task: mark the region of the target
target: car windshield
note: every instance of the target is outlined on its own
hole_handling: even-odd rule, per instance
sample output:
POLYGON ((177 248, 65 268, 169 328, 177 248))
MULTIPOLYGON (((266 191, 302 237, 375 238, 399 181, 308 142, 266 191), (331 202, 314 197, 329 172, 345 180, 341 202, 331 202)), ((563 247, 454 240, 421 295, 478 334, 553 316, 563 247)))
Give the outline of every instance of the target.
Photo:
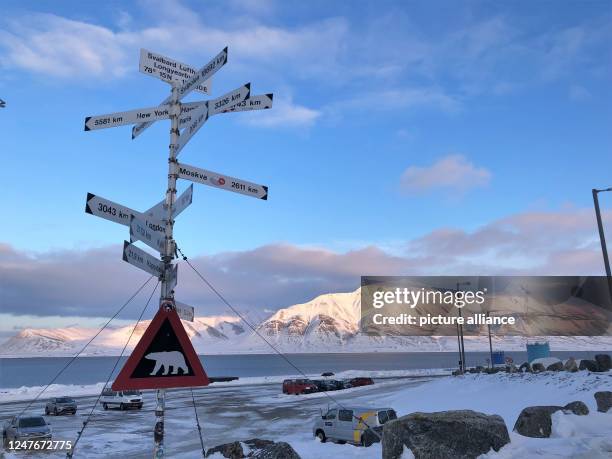
POLYGON ((43 426, 47 425, 43 417, 29 417, 27 418, 21 418, 19 421, 19 427, 27 428, 30 427, 36 427, 43 426))
POLYGON ((388 412, 388 416, 389 420, 393 420, 397 419, 397 415, 395 411, 393 410, 389 410, 388 412))
POLYGON ((140 391, 134 390, 130 390, 128 391, 124 391, 123 394, 128 396, 141 395, 140 391))
POLYGON ((63 398, 59 398, 57 399, 57 403, 72 403, 75 401, 71 398, 65 397, 63 398))

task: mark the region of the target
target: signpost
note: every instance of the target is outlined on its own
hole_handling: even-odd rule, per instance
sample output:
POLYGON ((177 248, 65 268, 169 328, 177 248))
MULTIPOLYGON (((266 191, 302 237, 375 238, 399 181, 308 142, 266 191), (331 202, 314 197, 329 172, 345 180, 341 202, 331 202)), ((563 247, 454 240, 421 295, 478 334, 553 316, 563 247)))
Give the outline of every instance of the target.
POLYGON ((178 177, 222 189, 265 200, 267 200, 268 194, 268 187, 264 185, 260 185, 240 179, 229 176, 223 175, 210 171, 181 163, 179 163, 178 168, 179 172, 178 177))
POLYGON ((111 387, 115 390, 151 388, 157 390, 156 424, 154 430, 154 458, 164 457, 165 388, 202 386, 208 384, 208 378, 179 319, 194 321, 194 308, 174 301, 174 290, 177 284, 178 266, 173 262, 176 252, 176 244, 173 237, 174 219, 193 202, 193 184, 177 198, 177 179, 181 178, 265 200, 268 194, 268 187, 194 167, 178 163, 177 155, 213 114, 272 108, 273 95, 269 94, 250 97, 250 82, 215 99, 182 104, 181 100, 194 91, 209 93, 211 77, 227 63, 227 47, 198 70, 168 57, 146 50, 141 50, 139 68, 142 72, 172 84, 171 94, 155 107, 88 117, 84 121, 86 131, 133 124, 132 138, 137 137, 157 120, 170 119, 170 140, 168 160, 168 179, 165 199, 143 213, 90 193, 87 197, 85 212, 130 227, 130 242, 124 241, 123 260, 159 278, 161 282, 160 308, 111 387), (140 241, 160 254, 159 259, 134 244, 140 241))

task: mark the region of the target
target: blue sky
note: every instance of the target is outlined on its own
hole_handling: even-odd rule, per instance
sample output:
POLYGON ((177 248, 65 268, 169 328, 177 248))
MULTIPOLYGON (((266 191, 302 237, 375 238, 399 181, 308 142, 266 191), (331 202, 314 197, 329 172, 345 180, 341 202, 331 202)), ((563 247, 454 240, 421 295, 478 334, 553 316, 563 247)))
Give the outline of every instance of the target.
MULTIPOLYGON (((451 271, 599 274, 602 268, 592 213, 591 188, 612 186, 610 151, 612 140, 611 30, 612 2, 296 2, 248 1, 216 2, 52 2, 4 1, 0 29, 0 95, 8 104, 0 113, 3 147, 2 180, 6 218, 0 241, 5 246, 0 266, 14 272, 17 259, 24 274, 48 265, 59 258, 82 257, 95 266, 94 252, 107 250, 121 264, 116 245, 128 237, 125 228, 83 213, 87 191, 144 210, 161 199, 166 186, 168 122, 160 122, 132 142, 129 127, 83 132, 84 116, 157 105, 169 92, 167 84, 138 72, 139 48, 146 48, 200 67, 225 46, 229 46, 228 64, 213 77, 213 97, 251 81, 253 94, 275 93, 272 111, 228 114, 212 118, 180 154, 183 162, 270 186, 268 202, 196 185, 193 203, 177 221, 176 236, 183 249, 219 275, 250 275, 236 260, 250 260, 271 277, 294 287, 260 296, 238 295, 244 306, 260 310, 290 304, 329 289, 352 289, 361 274, 441 273, 451 271)), ((41 296, 19 305, 19 312, 35 301, 64 304, 67 298, 41 296)), ((16 297, 30 288, 17 277, 7 288, 16 297)), ((113 284, 129 267, 110 267, 107 282, 113 284)), ((59 315, 103 315, 73 309, 59 315)), ((612 206, 612 194, 601 197, 604 210, 612 206)), ((52 314, 32 305, 30 314, 52 314)), ((209 302, 193 292, 193 301, 209 302)))

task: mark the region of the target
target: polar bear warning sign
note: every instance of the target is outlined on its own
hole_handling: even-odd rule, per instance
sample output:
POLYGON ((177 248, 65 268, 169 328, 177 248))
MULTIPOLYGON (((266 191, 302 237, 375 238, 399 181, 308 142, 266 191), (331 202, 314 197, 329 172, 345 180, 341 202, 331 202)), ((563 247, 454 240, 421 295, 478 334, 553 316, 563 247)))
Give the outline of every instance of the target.
POLYGON ((205 386, 209 383, 208 378, 175 310, 161 307, 158 311, 112 385, 112 389, 117 391, 131 389, 150 389, 205 386))

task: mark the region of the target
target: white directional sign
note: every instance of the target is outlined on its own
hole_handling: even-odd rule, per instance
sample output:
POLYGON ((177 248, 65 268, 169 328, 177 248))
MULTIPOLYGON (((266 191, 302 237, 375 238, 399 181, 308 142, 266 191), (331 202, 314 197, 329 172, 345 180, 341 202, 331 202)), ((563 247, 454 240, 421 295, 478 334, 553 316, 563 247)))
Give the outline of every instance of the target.
POLYGON ((194 321, 194 308, 188 305, 181 302, 175 301, 175 308, 178 315, 182 320, 186 320, 192 322, 194 321))
POLYGON ((130 226, 130 243, 139 240, 161 253, 165 253, 166 229, 165 224, 158 220, 153 219, 149 217, 132 214, 130 226))
POLYGON ((146 121, 155 121, 163 119, 168 119, 170 115, 168 105, 161 105, 158 107, 153 107, 120 112, 109 114, 86 117, 84 128, 85 131, 109 128, 123 125, 139 123, 146 121))
POLYGON ((250 182, 240 179, 228 176, 193 166, 180 163, 178 166, 178 177, 218 188, 265 200, 267 200, 268 194, 268 187, 250 182))
MULTIPOLYGON (((182 85, 196 74, 197 70, 186 64, 160 54, 149 51, 145 49, 140 49, 140 55, 139 68, 140 72, 156 77, 168 83, 178 82, 182 85)), ((210 94, 211 80, 209 79, 202 84, 197 86, 194 91, 210 94)))
POLYGON ((222 113, 241 111, 259 110, 272 108, 273 94, 267 94, 263 95, 250 96, 249 99, 243 101, 233 106, 233 107, 222 110, 222 113))
MULTIPOLYGON (((193 193, 193 185, 191 185, 176 199, 172 215, 173 219, 192 203, 193 193)), ((160 221, 165 221, 168 217, 167 206, 164 199, 144 213, 144 214, 160 221)))
POLYGON ((130 226, 130 217, 132 214, 139 215, 138 212, 126 206, 121 205, 88 192, 87 196, 85 212, 123 225, 130 226))
POLYGON ((181 132, 176 149, 176 156, 180 152, 189 141, 208 119, 210 115, 219 113, 224 109, 228 109, 248 98, 250 94, 250 83, 248 83, 220 97, 206 102, 206 105, 202 105, 194 110, 184 118, 179 119, 179 127, 182 121, 186 128, 181 132))
POLYGON ((123 260, 157 277, 162 277, 164 272, 164 263, 143 250, 124 240, 123 260))
POLYGON ((221 67, 227 63, 228 48, 226 47, 208 63, 200 69, 188 80, 187 80, 179 90, 179 101, 183 99, 188 94, 213 76, 221 67))
MULTIPOLYGON (((179 100, 181 100, 190 92, 199 86, 203 85, 205 81, 210 79, 227 61, 227 47, 214 58, 197 72, 190 80, 186 82, 179 91, 179 100)), ((132 139, 134 139, 152 125, 154 121, 148 121, 134 126, 132 130, 132 139)), ((206 121, 209 114, 203 115, 203 110, 198 114, 199 122, 203 125, 206 121)), ((171 96, 169 96, 161 102, 160 106, 169 104, 171 100, 171 96)))

